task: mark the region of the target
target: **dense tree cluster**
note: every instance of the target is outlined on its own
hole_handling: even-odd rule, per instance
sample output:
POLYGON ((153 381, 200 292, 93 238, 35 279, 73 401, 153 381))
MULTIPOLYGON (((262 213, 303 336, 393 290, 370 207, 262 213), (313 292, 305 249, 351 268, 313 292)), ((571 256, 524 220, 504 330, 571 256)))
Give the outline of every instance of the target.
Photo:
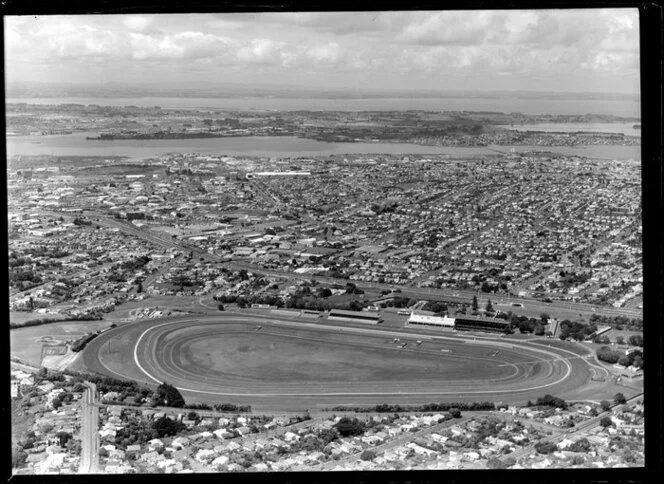
POLYGON ((165 416, 160 418, 153 421, 151 427, 157 434, 158 438, 160 438, 174 435, 183 430, 186 429, 186 425, 180 421, 172 419, 165 416))
POLYGON ((126 270, 136 271, 141 269, 152 260, 148 255, 144 255, 134 259, 123 262, 120 266, 121 269, 126 270))
MULTIPOLYGON (((435 313, 435 315, 443 315, 448 313, 448 307, 445 303, 437 301, 429 301, 424 305, 422 309, 427 311, 431 311, 435 313)), ((411 300, 414 305, 416 300, 411 300)), ((409 307, 413 304, 408 304, 409 307)), ((404 307, 402 306, 395 306, 396 307, 404 307)))
POLYGON ((623 366, 634 366, 640 369, 644 369, 643 353, 640 351, 633 351, 626 355, 622 352, 611 350, 608 346, 603 346, 597 350, 597 355, 598 359, 613 364, 617 363, 623 366))
POLYGON ((156 390, 152 398, 153 404, 159 406, 180 407, 180 408, 185 406, 185 401, 182 395, 177 388, 165 382, 164 381, 156 390))
POLYGON ((74 343, 71 348, 73 352, 78 352, 85 348, 87 344, 95 338, 101 333, 98 331, 99 332, 91 333, 81 338, 74 343))
POLYGON ((331 411, 352 411, 362 413, 374 412, 379 413, 421 412, 450 412, 454 409, 461 411, 496 410, 496 405, 492 402, 461 402, 451 403, 441 402, 439 403, 430 403, 417 406, 413 405, 385 404, 379 404, 375 406, 345 406, 333 407, 331 411))
POLYGON ((571 338, 577 341, 582 341, 597 331, 597 327, 595 323, 586 324, 578 321, 572 322, 568 320, 563 320, 560 324, 560 339, 564 339, 571 338))
MULTIPOLYGON (((534 405, 537 406, 545 406, 557 408, 560 408, 564 410, 568 408, 568 403, 564 400, 560 398, 548 394, 538 398, 534 405)), ((527 406, 534 406, 529 400, 527 406)))
POLYGON ((590 321, 599 325, 607 325, 619 330, 625 329, 640 330, 643 328, 643 320, 639 318, 634 318, 630 319, 625 316, 608 316, 597 314, 592 314, 589 318, 590 321))
POLYGON ((119 395, 116 401, 121 402, 125 402, 129 400, 133 400, 139 402, 149 397, 153 392, 149 387, 130 381, 121 380, 105 376, 67 371, 66 373, 73 376, 72 383, 80 383, 84 381, 93 382, 101 393, 113 392, 117 392, 119 395))
POLYGON ((125 449, 129 446, 136 444, 141 445, 146 443, 151 440, 159 437, 158 431, 152 427, 148 421, 137 419, 126 419, 121 429, 117 430, 114 443, 118 448, 125 449))
POLYGON ((345 437, 362 435, 365 431, 366 427, 364 422, 356 418, 343 417, 333 426, 341 437, 345 437))
POLYGON ((543 454, 550 454, 556 451, 557 447, 554 443, 550 442, 539 442, 535 444, 535 449, 538 453, 543 454))

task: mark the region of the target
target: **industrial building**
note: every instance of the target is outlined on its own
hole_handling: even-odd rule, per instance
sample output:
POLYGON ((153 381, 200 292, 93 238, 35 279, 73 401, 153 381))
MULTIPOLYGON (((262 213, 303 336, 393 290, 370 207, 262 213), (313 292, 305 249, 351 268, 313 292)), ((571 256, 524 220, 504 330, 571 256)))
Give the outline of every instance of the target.
POLYGON ((373 324, 377 324, 381 321, 379 314, 373 312, 361 311, 351 311, 336 309, 332 309, 329 314, 328 319, 332 320, 336 320, 358 322, 373 324))

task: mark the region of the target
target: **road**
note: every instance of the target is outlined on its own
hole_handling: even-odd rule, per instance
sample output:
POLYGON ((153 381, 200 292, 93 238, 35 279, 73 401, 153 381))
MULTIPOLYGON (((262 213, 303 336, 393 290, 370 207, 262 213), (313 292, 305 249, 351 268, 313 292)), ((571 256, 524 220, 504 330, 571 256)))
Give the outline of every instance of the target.
POLYGON ((95 384, 89 382, 85 382, 86 390, 81 402, 81 425, 80 434, 82 446, 79 468, 79 474, 93 474, 99 472, 99 460, 98 403, 97 392, 95 384))

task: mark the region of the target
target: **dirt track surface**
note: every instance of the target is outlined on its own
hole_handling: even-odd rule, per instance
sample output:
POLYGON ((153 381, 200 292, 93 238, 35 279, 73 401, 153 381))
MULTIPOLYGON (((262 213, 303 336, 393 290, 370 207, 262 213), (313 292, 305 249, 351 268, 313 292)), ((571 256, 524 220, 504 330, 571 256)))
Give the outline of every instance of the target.
POLYGON ((189 402, 233 402, 274 409, 322 408, 337 405, 356 405, 386 403, 419 404, 440 401, 464 401, 523 402, 547 394, 557 395, 584 386, 591 376, 588 364, 578 350, 540 340, 537 344, 503 338, 452 334, 436 335, 415 333, 412 329, 398 330, 371 326, 333 325, 324 320, 311 321, 291 320, 283 316, 228 312, 221 315, 143 321, 120 326, 103 334, 91 342, 77 361, 74 369, 86 369, 116 377, 126 378, 153 385, 165 381, 178 387, 189 402), (399 350, 395 337, 408 344, 399 350))

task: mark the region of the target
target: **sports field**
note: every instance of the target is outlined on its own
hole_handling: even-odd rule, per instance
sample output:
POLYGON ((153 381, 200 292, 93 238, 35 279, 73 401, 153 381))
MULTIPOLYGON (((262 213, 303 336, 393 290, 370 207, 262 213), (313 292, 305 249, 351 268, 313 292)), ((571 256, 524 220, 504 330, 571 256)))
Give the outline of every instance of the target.
POLYGON ((582 356, 565 348, 507 340, 501 338, 447 335, 413 334, 407 330, 396 331, 374 327, 333 326, 322 320, 315 322, 294 321, 262 315, 225 313, 217 316, 183 317, 158 321, 143 321, 117 327, 92 341, 75 363, 75 367, 153 384, 165 381, 178 387, 189 401, 231 401, 236 403, 265 404, 291 409, 299 405, 309 408, 345 404, 406 403, 412 404, 436 401, 489 401, 519 402, 580 387, 587 383, 590 373, 587 363, 582 356), (395 336, 407 345, 402 349, 394 340, 395 336))

